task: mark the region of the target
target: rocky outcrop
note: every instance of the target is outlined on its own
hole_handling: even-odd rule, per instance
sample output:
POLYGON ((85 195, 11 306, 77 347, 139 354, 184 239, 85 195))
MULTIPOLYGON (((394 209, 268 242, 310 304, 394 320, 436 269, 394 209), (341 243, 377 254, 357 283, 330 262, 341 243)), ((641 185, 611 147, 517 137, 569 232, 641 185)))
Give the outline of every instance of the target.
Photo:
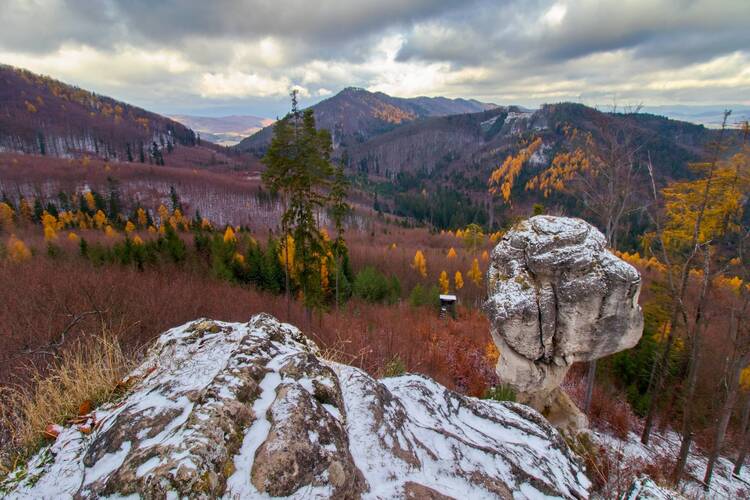
POLYGON ((136 495, 142 497, 236 498, 277 497, 304 498, 586 498, 590 482, 558 432, 536 411, 520 404, 478 400, 454 393, 427 378, 415 375, 376 380, 358 369, 322 359, 316 346, 295 328, 262 313, 245 324, 200 320, 163 333, 140 367, 131 375, 132 387, 120 401, 103 406, 87 417, 94 430, 74 426, 60 428, 56 441, 39 452, 24 469, 12 473, 0 489, 9 498, 92 498, 136 495))
POLYGON ((603 234, 583 220, 563 217, 537 216, 520 223, 506 234, 492 252, 488 275, 489 297, 485 307, 491 323, 492 336, 500 352, 497 370, 500 380, 517 390, 521 400, 540 410, 555 423, 575 428, 585 426, 585 418, 558 387, 574 362, 590 361, 634 346, 641 337, 643 326, 642 312, 638 303, 641 281, 637 270, 607 251, 603 234))

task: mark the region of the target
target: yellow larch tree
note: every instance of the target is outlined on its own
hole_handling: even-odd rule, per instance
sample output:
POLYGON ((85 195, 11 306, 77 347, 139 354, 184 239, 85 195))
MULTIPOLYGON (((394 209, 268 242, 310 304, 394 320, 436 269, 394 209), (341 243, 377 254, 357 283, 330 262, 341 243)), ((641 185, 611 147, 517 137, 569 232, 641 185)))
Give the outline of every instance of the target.
POLYGON ((168 223, 169 216, 170 216, 169 210, 162 204, 161 203, 157 210, 157 212, 159 216, 159 222, 161 226, 163 226, 168 223))
POLYGON ((233 244, 237 242, 237 239, 234 231, 232 227, 228 225, 224 233, 223 238, 224 243, 229 244, 233 244))
POLYGON ((95 225, 95 227, 101 229, 105 224, 107 220, 106 216, 102 210, 98 210, 94 216, 93 221, 95 225))
POLYGON ((84 198, 87 209, 91 212, 95 211, 96 209, 96 204, 95 199, 92 192, 90 191, 86 191, 88 192, 84 193, 84 198))
POLYGON ((142 208, 140 206, 137 210, 136 218, 137 222, 138 225, 145 228, 148 224, 148 219, 146 211, 142 208))
POLYGON ((0 205, 0 229, 7 231, 11 231, 14 225, 13 218, 14 220, 14 212, 11 206, 6 203, 2 202, 0 205))
POLYGON ((462 289, 464 285, 464 282, 463 277, 460 271, 456 271, 454 277, 455 289, 458 290, 462 289))
POLYGON ((421 250, 417 250, 414 257, 412 262, 411 267, 420 274, 423 278, 427 276, 427 262, 425 257, 421 250))
POLYGON ((473 260, 471 269, 469 270, 467 274, 471 281, 477 286, 481 286, 482 280, 482 274, 479 266, 479 262, 477 258, 474 258, 473 260))
POLYGON ((12 234, 9 239, 7 246, 8 252, 8 256, 11 261, 16 263, 21 262, 27 260, 31 258, 31 252, 24 242, 12 234))
POLYGON ((440 275, 439 278, 439 285, 442 293, 445 294, 449 293, 450 285, 448 276, 447 271, 443 270, 440 275))
POLYGON ((448 250, 447 257, 448 259, 452 259, 456 258, 457 254, 454 248, 452 247, 448 250))
POLYGON ((515 182, 524 166, 529 160, 542 146, 542 139, 537 137, 529 144, 523 148, 515 155, 508 155, 502 164, 491 173, 488 183, 489 193, 493 195, 501 194, 505 203, 511 204, 511 193, 514 186, 515 182))

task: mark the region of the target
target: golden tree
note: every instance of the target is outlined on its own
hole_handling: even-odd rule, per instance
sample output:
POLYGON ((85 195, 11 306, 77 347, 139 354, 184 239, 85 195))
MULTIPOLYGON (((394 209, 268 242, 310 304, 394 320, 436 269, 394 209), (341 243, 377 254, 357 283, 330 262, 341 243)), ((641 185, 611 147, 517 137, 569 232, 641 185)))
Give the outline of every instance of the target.
POLYGON ((24 242, 12 234, 9 239, 7 246, 8 252, 8 256, 11 261, 16 263, 21 262, 27 260, 31 258, 31 252, 24 242))
POLYGON ((237 239, 234 231, 232 227, 228 225, 223 236, 223 239, 224 243, 231 244, 236 243, 237 239))
POLYGON ((92 212, 97 209, 96 208, 96 202, 92 192, 91 191, 87 191, 84 195, 84 199, 86 206, 90 212, 92 212))
POLYGON ((456 271, 455 275, 454 276, 455 289, 458 290, 462 289, 464 285, 464 282, 463 277, 460 271, 456 271))
POLYGON ((140 227, 146 227, 148 224, 148 218, 146 212, 143 208, 139 207, 137 210, 136 218, 137 222, 140 227))
POLYGON ((102 228, 106 222, 107 221, 107 217, 106 216, 102 210, 98 210, 94 216, 93 219, 94 223, 97 228, 102 228))
POLYGON ((494 170, 491 174, 488 183, 489 191, 492 195, 501 194, 505 203, 511 204, 511 193, 515 183, 523 167, 529 160, 542 146, 542 139, 538 137, 524 147, 515 155, 508 155, 501 166, 494 170))
POLYGON ((447 272, 444 270, 440 273, 439 280, 439 285, 442 293, 445 294, 449 293, 450 284, 447 272))
POLYGON ((7 231, 11 231, 13 227, 14 212, 10 205, 6 203, 2 202, 0 205, 0 229, 7 231))
POLYGON ((293 281, 295 280, 297 275, 296 270, 297 264, 295 261, 296 255, 295 241, 292 235, 287 235, 280 246, 279 251, 279 261, 285 270, 286 275, 293 281))
POLYGON ((471 269, 469 270, 467 274, 470 280, 477 286, 481 286, 482 280, 482 274, 479 266, 479 262, 477 258, 474 258, 473 260, 471 269))
POLYGON ((452 247, 448 250, 447 257, 448 259, 452 259, 456 258, 457 254, 454 248, 452 247))
POLYGON ((417 250, 414 257, 411 267, 420 274, 423 278, 427 276, 427 262, 425 257, 421 250, 417 250))

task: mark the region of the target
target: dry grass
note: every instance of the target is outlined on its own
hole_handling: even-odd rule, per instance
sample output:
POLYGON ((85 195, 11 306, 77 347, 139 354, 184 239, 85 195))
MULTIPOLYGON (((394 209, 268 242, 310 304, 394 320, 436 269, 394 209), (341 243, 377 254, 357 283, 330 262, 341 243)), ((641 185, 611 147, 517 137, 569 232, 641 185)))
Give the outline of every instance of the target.
POLYGON ((0 427, 7 434, 0 439, 0 474, 8 472, 37 449, 44 440, 44 432, 47 425, 54 423, 61 424, 78 415, 83 406, 95 407, 114 398, 123 387, 121 381, 131 368, 132 362, 124 353, 116 336, 105 330, 102 334, 82 339, 61 354, 43 371, 34 373, 31 385, 0 388, 0 427))

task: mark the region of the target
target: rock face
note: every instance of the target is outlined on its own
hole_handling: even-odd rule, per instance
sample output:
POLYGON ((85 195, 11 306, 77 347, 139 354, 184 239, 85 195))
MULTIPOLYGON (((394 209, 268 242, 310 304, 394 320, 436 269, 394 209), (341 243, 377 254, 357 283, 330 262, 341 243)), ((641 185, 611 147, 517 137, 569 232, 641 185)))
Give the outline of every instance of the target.
POLYGON ((643 326, 642 312, 638 303, 641 281, 638 271, 606 250, 604 235, 584 220, 563 217, 535 216, 521 223, 507 233, 493 250, 488 271, 489 298, 484 307, 490 319, 493 338, 500 352, 497 370, 500 379, 519 392, 522 399, 547 415, 555 414, 571 417, 573 428, 586 424, 575 407, 558 388, 569 368, 575 362, 593 360, 634 346, 641 337, 643 326))
POLYGON ((519 404, 477 400, 454 393, 427 378, 415 375, 376 380, 358 369, 321 359, 317 347, 295 328, 262 313, 245 324, 200 320, 164 333, 132 376, 133 386, 119 402, 103 406, 89 416, 95 427, 90 434, 75 426, 61 428, 56 441, 33 457, 24 471, 13 472, 0 489, 8 498, 92 498, 136 495, 143 497, 239 498, 276 497, 305 498, 587 498, 590 483, 558 432, 534 410, 519 404))

